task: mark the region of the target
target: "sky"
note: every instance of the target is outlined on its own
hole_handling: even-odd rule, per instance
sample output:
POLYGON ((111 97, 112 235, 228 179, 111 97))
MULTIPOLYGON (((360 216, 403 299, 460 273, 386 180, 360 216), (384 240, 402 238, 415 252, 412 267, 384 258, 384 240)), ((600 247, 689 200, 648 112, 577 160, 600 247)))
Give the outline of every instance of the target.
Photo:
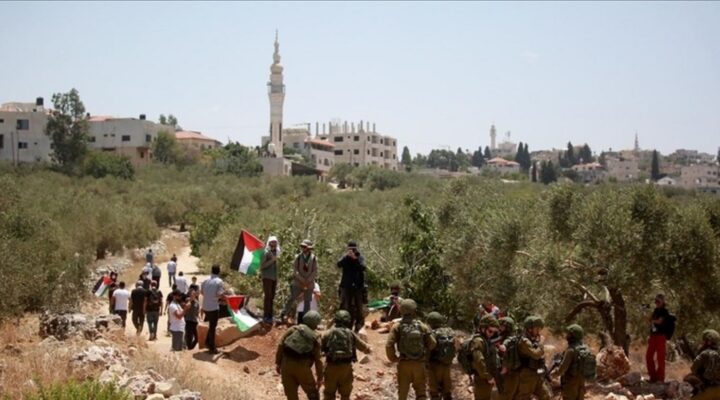
POLYGON ((416 2, 326 2, 198 3, 0 2, 0 102, 33 100, 40 95, 49 101, 53 93, 77 88, 90 114, 135 117, 142 113, 155 121, 161 113, 177 115, 182 128, 200 131, 219 140, 257 146, 270 127, 267 91, 275 30, 279 30, 280 46, 286 86, 284 125, 338 119, 375 122, 378 132, 397 137, 399 146, 408 146, 413 154, 435 148, 472 149, 489 144, 489 126, 495 123, 500 137, 510 130, 512 140, 529 143, 530 150, 564 148, 568 142, 589 144, 595 150, 632 148, 636 131, 642 148, 669 153, 681 147, 715 153, 720 145, 720 2, 416 2))

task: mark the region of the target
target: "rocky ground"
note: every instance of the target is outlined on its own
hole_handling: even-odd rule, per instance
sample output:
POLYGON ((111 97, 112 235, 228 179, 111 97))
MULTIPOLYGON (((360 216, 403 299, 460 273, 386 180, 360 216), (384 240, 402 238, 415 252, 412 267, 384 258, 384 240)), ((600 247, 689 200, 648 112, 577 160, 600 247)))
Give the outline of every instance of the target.
MULTIPOLYGON (((285 330, 284 326, 262 331, 221 348, 221 354, 212 356, 201 350, 170 353, 170 339, 164 336, 165 319, 161 320, 158 341, 146 342, 146 333, 136 336, 129 317, 126 330, 119 327, 119 317, 107 315, 107 299, 92 299, 80 313, 30 316, 16 323, 0 327, 0 392, 19 399, 21 391, 33 388, 40 382, 53 382, 71 377, 78 379, 93 378, 105 382, 112 382, 131 391, 137 399, 161 400, 224 399, 283 399, 282 385, 274 367, 274 357, 278 339, 285 330)), ((677 381, 687 370, 687 363, 679 362, 670 366, 669 383, 665 385, 650 384, 642 379, 641 355, 629 360, 616 349, 610 349, 597 356, 600 362, 599 377, 610 384, 593 384, 587 399, 629 400, 688 399, 688 388, 677 381)), ((387 335, 382 329, 371 329, 369 325, 363 332, 374 353, 362 357, 355 367, 355 387, 353 400, 396 399, 395 367, 384 358, 384 346, 387 335)), ((152 245, 158 261, 165 261, 173 253, 177 254, 179 267, 188 277, 198 273, 196 258, 190 256, 186 235, 165 231, 162 240, 152 245)), ((117 270, 126 282, 133 282, 144 262, 144 249, 137 249, 125 257, 111 258, 93 266, 99 274, 108 269, 117 270)), ((461 373, 458 365, 454 365, 455 399, 472 399, 467 380, 461 373)), ((548 339, 548 352, 562 350, 562 345, 553 339, 548 339)), ((167 280, 163 275, 162 287, 164 294, 169 290, 167 280)), ((635 348, 633 354, 643 354, 643 348, 635 348)), ((379 316, 370 314, 368 323, 379 316)), ((199 282, 205 277, 198 274, 199 282)))

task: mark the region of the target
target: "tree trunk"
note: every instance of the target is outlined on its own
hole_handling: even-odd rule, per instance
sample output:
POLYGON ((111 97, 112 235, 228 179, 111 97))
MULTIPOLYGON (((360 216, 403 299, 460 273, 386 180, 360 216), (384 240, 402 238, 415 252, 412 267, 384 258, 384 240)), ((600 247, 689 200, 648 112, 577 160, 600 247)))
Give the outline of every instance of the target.
POLYGON ((615 345, 622 347, 626 355, 629 355, 630 336, 627 333, 627 313, 625 301, 621 291, 617 288, 608 287, 608 292, 609 292, 612 304, 613 318, 613 326, 611 332, 612 338, 615 345))

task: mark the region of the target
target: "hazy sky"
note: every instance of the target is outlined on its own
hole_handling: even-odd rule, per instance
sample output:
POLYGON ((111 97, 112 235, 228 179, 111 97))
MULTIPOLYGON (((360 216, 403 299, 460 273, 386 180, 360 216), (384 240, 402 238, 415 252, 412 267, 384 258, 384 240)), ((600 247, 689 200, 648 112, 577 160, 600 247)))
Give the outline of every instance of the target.
POLYGON ((693 148, 714 153, 720 145, 720 3, 681 2, 441 3, 226 3, 70 3, 0 3, 0 102, 28 100, 76 87, 90 112, 97 115, 136 116, 142 112, 155 121, 160 113, 174 113, 186 129, 199 130, 222 141, 230 139, 256 146, 269 127, 269 107, 266 90, 276 27, 279 31, 286 86, 285 125, 334 119, 375 121, 378 131, 398 137, 400 147, 407 144, 413 153, 443 146, 473 148, 489 144, 488 125, 495 123, 500 133, 512 131, 512 139, 529 142, 531 150, 564 146, 568 141, 589 143, 594 150, 631 148, 636 129, 643 148, 659 148, 664 154, 678 148, 693 148))

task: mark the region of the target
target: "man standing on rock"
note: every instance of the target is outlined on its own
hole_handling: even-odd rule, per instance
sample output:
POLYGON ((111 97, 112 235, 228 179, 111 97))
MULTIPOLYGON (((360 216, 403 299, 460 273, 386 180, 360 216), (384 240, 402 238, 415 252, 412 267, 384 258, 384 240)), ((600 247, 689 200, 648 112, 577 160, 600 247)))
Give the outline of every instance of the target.
POLYGON ((271 235, 268 239, 261 264, 261 272, 263 287, 264 302, 263 303, 263 320, 265 324, 272 325, 274 316, 273 309, 277 285, 278 271, 277 261, 281 253, 281 249, 277 237, 271 235))
POLYGON ((317 277, 318 265, 316 256, 312 253, 313 247, 313 243, 309 240, 305 238, 300 245, 301 249, 301 253, 296 256, 293 266, 294 276, 291 286, 291 292, 281 315, 281 319, 283 323, 287 323, 287 317, 293 315, 294 305, 300 295, 303 302, 303 310, 310 310, 310 304, 312 300, 314 285, 317 277))
POLYGON ((132 314, 132 322, 136 330, 136 335, 140 335, 142 332, 145 319, 145 313, 147 293, 143 286, 143 281, 139 280, 136 284, 135 289, 131 292, 130 301, 130 310, 132 314))
POLYGON ((663 383, 665 380, 666 343, 668 338, 672 336, 671 325, 673 322, 673 318, 666 308, 665 298, 663 294, 658 294, 655 299, 655 308, 650 318, 651 330, 646 356, 646 363, 650 382, 658 382, 663 383))
POLYGON ((340 309, 348 311, 352 319, 350 328, 358 332, 364 327, 363 306, 363 293, 365 282, 365 274, 366 266, 364 258, 361 254, 355 241, 350 241, 347 245, 346 253, 337 263, 338 268, 342 269, 342 274, 339 287, 340 301, 340 309))
POLYGON ((203 282, 201 287, 202 303, 202 307, 205 317, 204 321, 208 323, 208 332, 206 338, 205 344, 210 354, 218 354, 215 342, 215 337, 219 316, 219 300, 225 296, 222 279, 219 277, 220 271, 220 266, 216 264, 211 267, 211 277, 203 282))
POLYGON ((130 293, 125 289, 125 282, 121 281, 118 286, 118 289, 114 291, 112 297, 112 301, 114 309, 114 313, 121 317, 122 323, 123 328, 125 328, 129 302, 130 297, 130 293))
POLYGON ((147 293, 147 297, 145 309, 146 318, 148 323, 149 337, 149 341, 157 340, 157 328, 160 315, 162 315, 163 305, 163 293, 158 289, 157 282, 153 281, 150 289, 147 293))

